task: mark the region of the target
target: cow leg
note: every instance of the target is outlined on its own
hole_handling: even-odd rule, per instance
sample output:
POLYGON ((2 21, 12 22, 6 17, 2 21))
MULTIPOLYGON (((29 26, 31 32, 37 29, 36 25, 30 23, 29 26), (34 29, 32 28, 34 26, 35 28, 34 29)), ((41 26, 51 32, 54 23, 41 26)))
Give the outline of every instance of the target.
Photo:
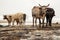
POLYGON ((42 27, 44 27, 44 18, 42 22, 42 27))
POLYGON ((33 28, 34 26, 34 16, 33 18, 33 28))
POLYGON ((16 23, 18 26, 19 21, 20 20, 16 19, 16 23))
POLYGON ((51 23, 52 19, 50 18, 49 22, 49 26, 51 26, 51 23))
POLYGON ((49 19, 48 21, 48 18, 46 18, 46 28, 48 24, 49 19))
POLYGON ((17 22, 17 26, 19 22, 17 20, 16 24, 17 22))
POLYGON ((16 20, 12 21, 12 26, 14 26, 14 21, 16 20))
POLYGON ((25 20, 21 19, 19 21, 19 26, 24 26, 25 24, 24 25, 24 21, 25 20))
POLYGON ((39 17, 39 27, 41 27, 41 21, 39 17))
POLYGON ((35 20, 35 26, 37 26, 37 17, 35 20))
POLYGON ((10 24, 12 23, 8 22, 8 26, 12 25, 10 24))

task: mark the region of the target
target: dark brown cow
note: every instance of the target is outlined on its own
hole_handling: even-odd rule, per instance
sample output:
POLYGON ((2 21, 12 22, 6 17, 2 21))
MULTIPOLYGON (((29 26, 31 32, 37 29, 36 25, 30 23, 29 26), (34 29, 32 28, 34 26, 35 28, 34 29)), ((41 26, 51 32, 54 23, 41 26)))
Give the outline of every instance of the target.
POLYGON ((48 23, 50 27, 52 23, 52 19, 55 15, 55 10, 52 8, 47 8, 46 15, 46 26, 48 26, 48 23))

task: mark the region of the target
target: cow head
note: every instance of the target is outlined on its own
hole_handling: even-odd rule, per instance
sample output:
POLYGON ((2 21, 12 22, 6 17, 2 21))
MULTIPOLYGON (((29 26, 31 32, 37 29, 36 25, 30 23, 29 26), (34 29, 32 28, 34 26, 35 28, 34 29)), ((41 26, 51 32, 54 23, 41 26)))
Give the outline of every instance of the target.
POLYGON ((46 7, 45 5, 41 6, 39 3, 40 8, 42 12, 42 14, 46 13, 47 9, 47 8, 50 4, 49 3, 46 7))
POLYGON ((4 15, 3 18, 4 19, 11 19, 11 16, 4 15))
POLYGON ((7 15, 5 15, 4 14, 3 19, 7 19, 7 15))

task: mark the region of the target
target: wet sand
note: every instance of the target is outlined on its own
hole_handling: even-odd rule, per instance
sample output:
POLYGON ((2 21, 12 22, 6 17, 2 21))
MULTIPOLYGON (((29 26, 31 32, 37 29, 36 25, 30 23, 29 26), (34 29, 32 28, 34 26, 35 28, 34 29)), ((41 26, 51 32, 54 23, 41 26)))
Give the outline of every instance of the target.
POLYGON ((17 25, 8 27, 4 26, 6 27, 0 27, 0 40, 60 40, 60 24, 53 24, 51 28, 50 26, 38 29, 36 26, 34 27, 31 25, 19 26, 15 26, 17 25))

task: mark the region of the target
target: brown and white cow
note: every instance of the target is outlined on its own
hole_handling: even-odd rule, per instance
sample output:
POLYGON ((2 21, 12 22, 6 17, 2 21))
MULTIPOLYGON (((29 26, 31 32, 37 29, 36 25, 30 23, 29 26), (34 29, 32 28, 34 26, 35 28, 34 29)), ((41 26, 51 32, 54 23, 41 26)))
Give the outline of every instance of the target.
POLYGON ((32 8, 32 12, 33 22, 33 27, 34 25, 34 21, 36 26, 37 24, 37 19, 39 19, 39 25, 40 27, 41 25, 41 20, 40 19, 42 19, 43 26, 42 24, 43 28, 44 26, 44 21, 46 14, 47 8, 49 5, 49 4, 46 6, 41 6, 39 3, 39 6, 35 6, 32 8), (35 22, 34 20, 35 18, 35 22))
POLYGON ((25 22, 26 18, 26 14, 22 13, 15 13, 17 14, 6 15, 2 16, 5 18, 2 19, 6 19, 8 21, 8 25, 11 25, 11 21, 13 26, 15 21, 17 22, 17 25, 25 22))

